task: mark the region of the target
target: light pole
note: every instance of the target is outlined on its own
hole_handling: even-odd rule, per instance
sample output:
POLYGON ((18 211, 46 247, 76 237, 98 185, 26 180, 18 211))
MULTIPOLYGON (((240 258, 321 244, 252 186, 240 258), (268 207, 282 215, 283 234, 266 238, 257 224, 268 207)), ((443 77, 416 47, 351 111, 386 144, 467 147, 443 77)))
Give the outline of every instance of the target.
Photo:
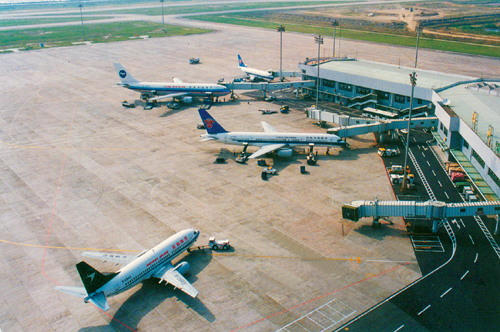
POLYGON ((421 29, 420 25, 418 25, 416 31, 417 29, 417 39, 416 50, 415 65, 415 69, 417 66, 418 55, 419 41, 419 35, 422 29, 421 29))
POLYGON ((318 49, 317 68, 317 83, 316 87, 317 91, 316 98, 316 109, 319 109, 318 105, 319 103, 319 95, 320 75, 320 45, 323 44, 323 37, 320 35, 319 35, 315 37, 315 41, 318 45, 318 49))
POLYGON ((415 72, 414 72, 408 76, 410 76, 410 81, 412 86, 411 93, 410 104, 408 122, 407 130, 406 147, 405 152, 404 171, 404 175, 401 190, 404 193, 407 189, 408 178, 407 165, 408 153, 409 149, 410 137, 410 126, 411 122, 412 108, 414 92, 414 88, 416 85, 417 78, 415 77, 417 76, 415 72))
POLYGON ((81 22, 82 30, 83 40, 87 40, 85 39, 84 28, 83 23, 82 8, 83 6, 81 2, 80 2, 79 6, 81 15, 81 22))
POLYGON ((333 58, 335 58, 335 52, 336 40, 335 42, 336 34, 336 28, 339 24, 337 20, 334 20, 332 23, 333 28, 334 27, 333 44, 333 58))
POLYGON ((282 25, 281 25, 277 28, 277 32, 280 32, 280 81, 283 81, 282 72, 282 34, 285 30, 285 27, 282 25))
POLYGON ((162 20, 163 30, 165 33, 164 20, 164 0, 160 0, 160 1, 162 5, 162 20))

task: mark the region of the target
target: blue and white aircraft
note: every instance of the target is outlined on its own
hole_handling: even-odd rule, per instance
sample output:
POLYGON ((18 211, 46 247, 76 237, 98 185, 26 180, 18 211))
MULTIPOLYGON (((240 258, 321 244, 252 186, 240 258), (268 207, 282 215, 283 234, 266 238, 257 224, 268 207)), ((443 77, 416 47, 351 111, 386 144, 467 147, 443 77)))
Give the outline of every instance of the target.
POLYGON ((265 132, 228 132, 204 109, 199 109, 200 116, 206 128, 207 134, 201 135, 203 141, 214 140, 223 143, 228 144, 250 146, 257 146, 261 148, 249 156, 249 158, 257 158, 271 152, 277 151, 278 156, 283 157, 291 157, 292 153, 292 147, 299 146, 305 146, 314 147, 315 145, 328 147, 333 146, 345 146, 346 142, 336 135, 331 134, 309 133, 280 133, 267 123, 263 121, 261 122, 265 132))
POLYGON ((141 93, 141 98, 150 101, 157 101, 163 99, 172 98, 177 99, 185 103, 192 103, 192 97, 198 97, 202 98, 207 97, 221 97, 232 92, 224 86, 218 84, 202 83, 185 83, 181 80, 177 78, 173 78, 173 83, 153 82, 143 82, 136 80, 120 63, 113 63, 114 66, 122 82, 117 84, 124 87, 141 93))
POLYGON ((274 79, 274 77, 271 72, 256 69, 247 67, 243 62, 243 61, 240 55, 238 53, 238 59, 239 67, 243 72, 249 76, 250 80, 254 81, 260 79, 270 81, 274 79))
POLYGON ((123 265, 117 272, 109 274, 102 274, 84 261, 80 262, 76 266, 84 287, 75 287, 57 286, 55 289, 84 299, 86 303, 90 302, 103 311, 107 311, 110 307, 106 298, 118 294, 131 288, 148 278, 156 278, 172 285, 194 298, 198 295, 198 291, 181 275, 189 270, 189 265, 186 261, 173 266, 171 261, 192 246, 200 234, 199 230, 186 229, 170 237, 153 248, 145 251, 136 256, 95 252, 83 252, 83 256, 114 262, 123 265))

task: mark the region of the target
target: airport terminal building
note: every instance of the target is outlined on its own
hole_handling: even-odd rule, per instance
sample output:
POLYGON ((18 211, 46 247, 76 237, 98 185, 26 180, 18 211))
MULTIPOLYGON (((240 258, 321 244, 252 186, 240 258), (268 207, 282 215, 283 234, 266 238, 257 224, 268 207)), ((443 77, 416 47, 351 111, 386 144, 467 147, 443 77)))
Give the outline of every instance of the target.
MULTIPOLYGON (((410 74, 415 71, 417 76, 412 108, 412 117, 426 114, 436 116, 439 120, 439 125, 433 131, 434 136, 448 160, 458 162, 473 182, 485 200, 499 200, 500 193, 500 79, 487 79, 455 75, 366 61, 350 59, 332 59, 320 63, 319 74, 319 99, 338 103, 342 105, 362 110, 368 108, 396 113, 399 118, 404 118, 409 112, 412 86, 410 80, 410 74)), ((318 75, 317 59, 298 64, 304 80, 316 80, 318 75)), ((310 94, 316 96, 316 90, 312 87, 310 94)))

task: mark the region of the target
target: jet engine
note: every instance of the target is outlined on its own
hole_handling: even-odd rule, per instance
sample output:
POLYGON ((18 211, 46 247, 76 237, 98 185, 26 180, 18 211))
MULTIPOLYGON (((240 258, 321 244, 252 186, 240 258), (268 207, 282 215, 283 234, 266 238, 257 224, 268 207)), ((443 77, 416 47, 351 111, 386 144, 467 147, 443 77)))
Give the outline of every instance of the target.
POLYGON ((182 97, 182 102, 188 104, 192 103, 193 99, 191 96, 184 96, 186 97, 182 97))
POLYGON ((277 153, 279 157, 288 158, 290 158, 292 155, 293 150, 291 149, 281 149, 280 151, 279 149, 277 153))
POLYGON ((188 271, 190 267, 188 262, 183 262, 176 265, 175 270, 177 270, 179 273, 184 274, 188 271))

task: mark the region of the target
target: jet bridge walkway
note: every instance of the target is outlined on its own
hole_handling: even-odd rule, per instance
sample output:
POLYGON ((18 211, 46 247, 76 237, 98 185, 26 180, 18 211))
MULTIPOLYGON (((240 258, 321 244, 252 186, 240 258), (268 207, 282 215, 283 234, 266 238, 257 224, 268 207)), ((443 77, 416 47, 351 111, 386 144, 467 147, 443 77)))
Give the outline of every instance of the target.
POLYGON ((469 203, 447 203, 439 201, 415 202, 417 201, 380 201, 376 200, 372 201, 354 201, 349 204, 342 205, 342 218, 357 222, 360 218, 373 217, 373 226, 380 227, 379 218, 392 217, 415 218, 433 220, 433 226, 432 230, 435 234, 439 226, 448 218, 454 218, 471 216, 475 217, 483 215, 497 215, 497 224, 495 234, 498 234, 498 216, 500 213, 500 201, 479 202, 469 203))
MULTIPOLYGON (((340 137, 350 137, 375 132, 381 133, 386 132, 393 131, 397 129, 406 129, 408 126, 408 120, 404 119, 400 119, 396 120, 378 120, 378 122, 365 124, 353 125, 327 129, 328 134, 334 134, 340 137)), ((423 118, 412 118, 410 125, 410 128, 422 128, 437 127, 439 121, 437 117, 427 117, 423 118)))

